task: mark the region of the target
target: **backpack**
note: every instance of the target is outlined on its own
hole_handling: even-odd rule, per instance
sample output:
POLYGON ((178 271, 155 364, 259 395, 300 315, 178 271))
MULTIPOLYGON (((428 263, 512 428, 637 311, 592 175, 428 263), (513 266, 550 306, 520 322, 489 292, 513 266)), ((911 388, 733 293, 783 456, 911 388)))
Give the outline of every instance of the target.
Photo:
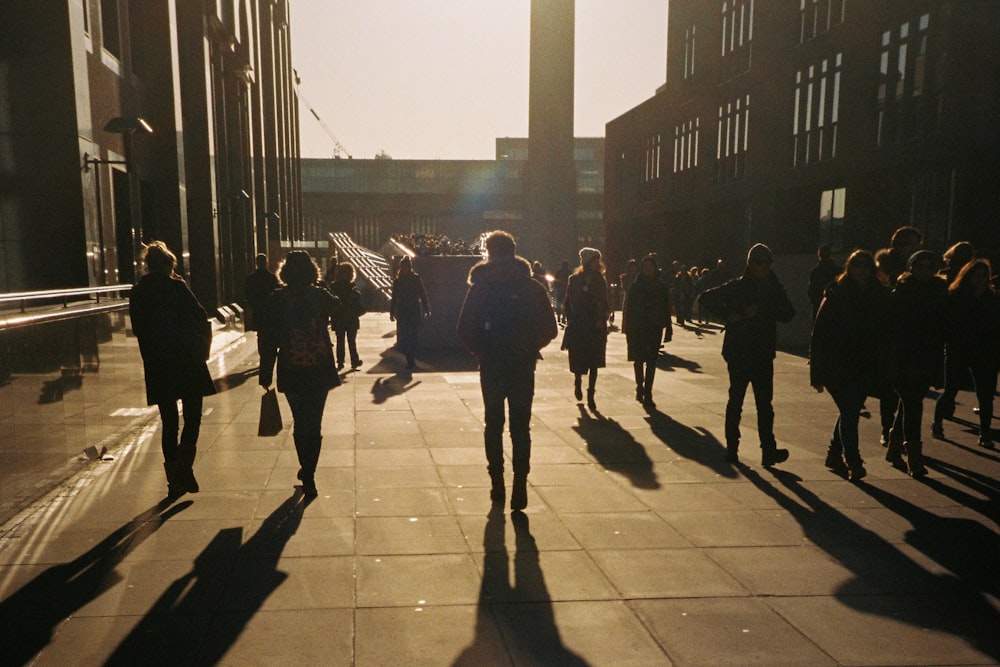
POLYGON ((484 307, 481 327, 483 338, 483 349, 489 357, 515 356, 529 356, 533 358, 538 354, 531 295, 532 279, 526 279, 517 283, 493 283, 489 285, 484 307))

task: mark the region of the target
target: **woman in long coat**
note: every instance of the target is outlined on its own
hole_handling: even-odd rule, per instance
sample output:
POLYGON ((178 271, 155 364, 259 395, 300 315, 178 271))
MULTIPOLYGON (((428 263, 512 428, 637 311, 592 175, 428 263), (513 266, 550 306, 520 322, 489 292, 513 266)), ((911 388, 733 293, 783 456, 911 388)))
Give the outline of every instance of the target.
POLYGON ((599 250, 586 247, 580 250, 580 265, 569 279, 564 306, 567 322, 561 349, 568 350, 570 370, 574 375, 574 394, 577 401, 582 401, 582 375, 588 374, 587 404, 592 410, 596 409, 595 394, 598 369, 606 365, 607 324, 610 313, 607 282, 604 276, 604 267, 599 250))
POLYGON ((341 384, 335 365, 329 333, 329 326, 340 310, 341 302, 324 287, 319 286, 320 270, 306 251, 291 251, 279 270, 279 277, 286 286, 273 293, 267 302, 266 314, 260 334, 260 365, 259 384, 266 389, 270 388, 277 363, 277 390, 285 394, 293 416, 293 438, 300 466, 297 477, 302 481, 302 492, 309 497, 316 497, 315 474, 322 446, 321 424, 329 390, 341 384))
POLYGON ((880 396, 879 356, 884 343, 889 291, 877 278, 875 262, 870 252, 856 249, 849 257, 844 270, 826 290, 813 325, 810 353, 811 385, 819 391, 827 389, 839 412, 826 458, 826 467, 855 481, 867 474, 860 454, 858 427, 861 412, 867 396, 880 396))
POLYGON ((162 241, 155 241, 144 247, 142 257, 146 272, 132 290, 130 298, 130 317, 143 359, 147 404, 157 406, 161 417, 161 446, 168 485, 168 495, 175 497, 200 490, 192 469, 196 453, 204 396, 215 394, 215 387, 206 363, 209 356, 212 335, 207 313, 182 278, 175 273, 177 258, 162 241), (184 423, 178 442, 180 420, 177 404, 178 399, 182 403, 184 423))
POLYGON ((337 265, 335 279, 330 286, 330 291, 341 301, 341 310, 334 320, 332 327, 336 335, 336 353, 338 370, 343 369, 346 357, 345 342, 350 354, 351 368, 356 369, 363 365, 357 350, 356 336, 360 326, 360 318, 365 312, 362 302, 361 293, 355 284, 356 269, 350 262, 344 262, 337 265))
POLYGON ((623 330, 627 340, 628 360, 633 361, 636 386, 636 399, 649 409, 655 407, 651 393, 661 341, 672 338, 669 303, 669 287, 659 278, 656 257, 651 254, 643 258, 639 272, 628 289, 623 310, 623 330), (664 328, 668 333, 664 337, 664 328))
POLYGON ((398 348, 405 356, 407 370, 413 370, 415 366, 415 357, 417 350, 420 323, 422 318, 430 317, 431 313, 424 285, 418 274, 413 271, 411 258, 405 255, 400 262, 396 277, 393 283, 390 305, 390 321, 396 321, 398 348))
POLYGON ((1000 365, 1000 297, 991 284, 991 265, 985 258, 970 261, 961 269, 949 287, 946 310, 946 328, 947 364, 945 388, 936 404, 932 429, 935 437, 944 438, 942 419, 954 415, 956 397, 962 379, 972 376, 979 407, 979 446, 989 449, 994 448, 991 432, 994 397, 1000 365))

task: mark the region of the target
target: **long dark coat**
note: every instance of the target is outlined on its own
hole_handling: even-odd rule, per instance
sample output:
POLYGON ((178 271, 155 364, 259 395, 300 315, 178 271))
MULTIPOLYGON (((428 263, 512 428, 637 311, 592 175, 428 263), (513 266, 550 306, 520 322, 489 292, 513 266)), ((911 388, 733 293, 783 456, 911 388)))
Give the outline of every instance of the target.
POLYGON ((835 282, 829 286, 821 303, 813 326, 810 350, 810 366, 811 384, 835 391, 842 388, 860 387, 868 396, 880 396, 884 385, 882 380, 883 368, 880 363, 881 353, 885 350, 889 292, 890 290, 874 277, 864 290, 851 280, 835 282))
POLYGON ((671 329, 668 286, 657 277, 648 278, 640 274, 628 289, 623 310, 623 331, 626 335, 629 361, 655 362, 658 356, 664 329, 671 329))
POLYGON ((146 274, 131 291, 129 311, 133 330, 137 337, 144 366, 147 404, 152 405, 172 402, 184 397, 212 395, 216 390, 206 363, 211 345, 211 329, 206 311, 182 279, 161 274, 146 274))
POLYGON ((947 284, 943 278, 934 276, 925 282, 918 281, 909 274, 904 272, 890 296, 890 309, 889 334, 891 338, 888 361, 888 377, 893 386, 912 386, 941 387, 943 383, 943 361, 947 284))
POLYGON ((568 320, 561 347, 569 352, 569 363, 571 372, 575 374, 583 374, 588 372, 590 368, 598 368, 606 366, 607 322, 610 313, 607 282, 603 274, 598 271, 584 271, 570 276, 564 304, 564 311, 568 320))

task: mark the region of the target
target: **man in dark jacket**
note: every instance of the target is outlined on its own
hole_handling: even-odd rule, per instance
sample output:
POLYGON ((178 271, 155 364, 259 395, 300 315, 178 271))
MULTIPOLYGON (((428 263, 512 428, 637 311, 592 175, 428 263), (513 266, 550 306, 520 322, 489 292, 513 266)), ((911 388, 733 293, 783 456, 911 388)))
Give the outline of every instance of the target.
POLYGON ((268 298, 280 285, 277 276, 268 269, 268 256, 262 253, 255 256, 256 269, 246 276, 245 283, 245 297, 250 310, 250 315, 247 330, 259 331, 265 306, 268 298))
POLYGON ((807 291, 812 307, 812 320, 815 321, 820 305, 824 297, 825 290, 844 269, 831 259, 831 248, 829 244, 821 244, 817 250, 817 264, 811 269, 807 291))
POLYGON ((508 232, 494 231, 484 240, 488 258, 472 267, 469 274, 469 289, 458 320, 457 333, 462 344, 479 359, 481 388, 485 406, 485 450, 492 487, 491 499, 495 504, 505 501, 502 438, 505 400, 509 406, 514 478, 511 499, 511 510, 523 510, 527 505, 526 478, 530 468, 530 419, 534 388, 534 373, 540 350, 555 338, 557 331, 555 316, 545 289, 531 277, 531 265, 525 260, 515 255, 515 240, 508 232))
POLYGON ((766 245, 759 243, 751 248, 747 257, 747 268, 743 276, 706 291, 701 295, 701 303, 727 323, 722 352, 728 366, 730 383, 725 425, 726 445, 726 461, 737 463, 740 434, 739 426, 747 387, 752 384, 758 415, 758 429, 762 451, 762 464, 767 467, 787 460, 789 450, 777 448, 773 430, 774 414, 772 406, 773 388, 773 363, 776 347, 776 322, 789 322, 794 316, 795 312, 783 286, 772 271, 773 255, 766 245))

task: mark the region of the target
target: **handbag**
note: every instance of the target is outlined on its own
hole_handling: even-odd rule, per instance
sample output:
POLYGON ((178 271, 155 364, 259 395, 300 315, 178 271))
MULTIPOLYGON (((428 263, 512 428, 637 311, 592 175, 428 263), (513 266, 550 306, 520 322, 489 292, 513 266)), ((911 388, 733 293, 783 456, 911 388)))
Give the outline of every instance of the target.
POLYGON ((273 388, 267 390, 261 397, 260 413, 258 429, 258 436, 265 437, 277 435, 282 430, 283 425, 276 392, 273 388))

